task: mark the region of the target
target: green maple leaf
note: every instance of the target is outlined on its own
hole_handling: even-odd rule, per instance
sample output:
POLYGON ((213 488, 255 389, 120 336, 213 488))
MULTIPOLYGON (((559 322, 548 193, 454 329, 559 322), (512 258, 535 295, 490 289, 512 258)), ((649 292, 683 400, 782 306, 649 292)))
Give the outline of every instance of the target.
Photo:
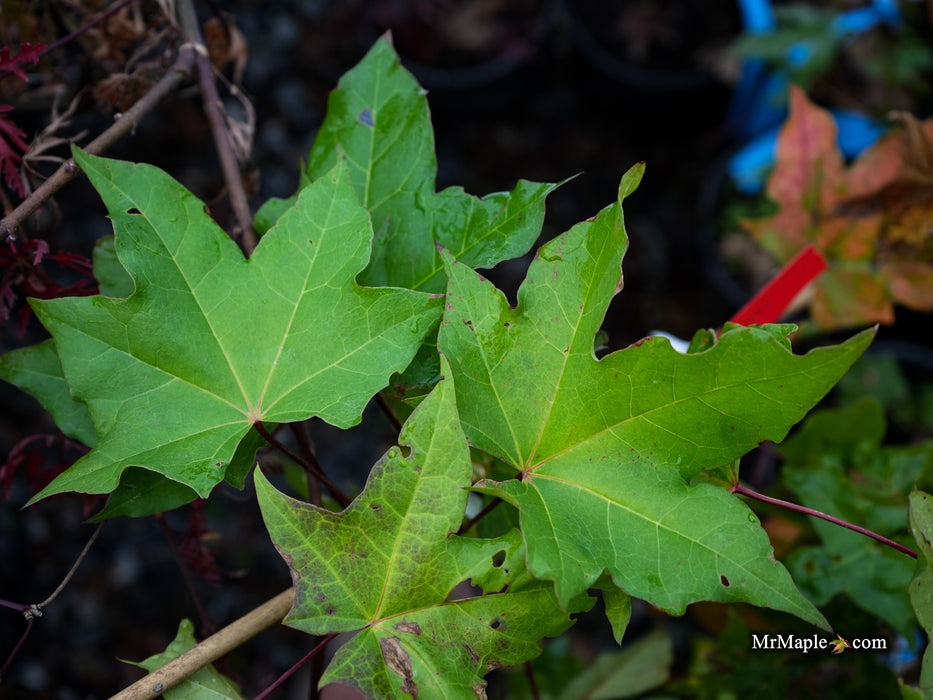
MULTIPOLYGON (((365 284, 397 286, 442 294, 446 282, 435 244, 440 243, 464 263, 476 267, 490 267, 501 261, 525 254, 539 235, 544 215, 544 199, 558 185, 520 180, 510 193, 494 193, 480 199, 455 186, 435 193, 437 169, 433 133, 425 92, 410 73, 402 67, 387 35, 379 40, 356 67, 344 75, 328 102, 327 116, 316 137, 301 181, 304 188, 331 169, 338 149, 346 154, 354 187, 372 217, 375 232, 372 260, 359 279, 365 284)), ((257 213, 256 222, 259 231, 269 228, 292 200, 272 200, 257 213)))
POLYGON ((554 580, 559 597, 564 601, 586 589, 606 570, 621 589, 678 615, 694 600, 745 601, 790 612, 825 627, 824 617, 798 593, 785 569, 773 559, 770 544, 756 517, 740 500, 711 484, 690 481, 702 471, 730 463, 765 439, 779 440, 823 396, 871 341, 870 330, 841 345, 795 357, 786 338, 789 327, 728 327, 711 349, 690 354, 675 353, 666 339, 653 338, 597 361, 593 351, 594 337, 621 279, 620 264, 627 242, 620 202, 639 182, 644 168, 636 166, 622 180, 617 203, 543 247, 530 267, 514 310, 499 291, 470 269, 447 258, 449 286, 438 346, 450 361, 462 424, 470 443, 507 462, 519 475, 514 481, 479 483, 482 491, 500 496, 519 508, 530 571, 537 578, 554 580))
MULTIPOLYGON (((360 630, 336 655, 320 683, 341 682, 354 686, 370 698, 438 697, 475 699, 486 685, 481 678, 493 667, 518 664, 539 654, 537 639, 562 633, 572 622, 556 600, 552 584, 531 580, 525 569, 520 538, 516 530, 496 540, 476 540, 452 536, 462 522, 472 470, 465 438, 460 428, 450 381, 445 380, 420 404, 403 429, 400 442, 409 452, 394 447, 373 469, 363 493, 342 513, 338 514, 297 501, 276 491, 259 472, 256 477, 257 496, 270 536, 289 565, 296 588, 295 603, 284 623, 314 635, 360 630), (447 600, 453 588, 467 579, 493 593, 459 600, 447 600)), ((587 609, 593 600, 585 597, 572 602, 571 610, 587 609)))
MULTIPOLYGON (((165 700, 239 700, 243 697, 237 684, 219 672, 213 665, 209 664, 193 673, 173 687, 164 691, 165 700)), ((177 658, 197 645, 191 621, 184 618, 179 624, 178 630, 175 638, 163 652, 149 657, 141 662, 126 662, 145 669, 151 673, 177 658)))
POLYGON ((53 336, 72 395, 88 407, 101 442, 32 500, 72 489, 94 494, 112 492, 129 466, 152 471, 140 484, 139 470, 133 470, 135 515, 148 508, 139 492, 159 493, 161 483, 174 494, 158 504, 206 496, 224 478, 241 485, 250 461, 237 446, 257 444, 253 424, 298 421, 314 415, 342 428, 356 423, 371 396, 387 384, 390 373, 403 369, 436 321, 441 300, 412 290, 361 288, 354 279, 368 261, 372 231, 367 214, 358 201, 343 163, 305 190, 248 259, 208 217, 201 202, 162 171, 152 167, 96 158, 75 151, 75 157, 103 197, 115 226, 117 255, 135 282, 135 292, 124 300, 97 296, 31 302, 37 315, 53 336))
POLYGON ((100 238, 95 244, 92 254, 94 276, 98 281, 100 293, 104 296, 124 298, 130 296, 134 290, 134 281, 120 262, 116 252, 114 235, 108 235, 100 238))
POLYGON ((669 679, 674 656, 671 640, 665 630, 659 627, 635 641, 623 650, 601 654, 581 673, 568 684, 559 695, 559 700, 605 700, 643 696, 646 692, 663 684, 669 679))
POLYGON ((34 346, 18 349, 0 356, 0 377, 36 398, 51 415, 62 432, 88 446, 94 446, 98 439, 90 416, 84 403, 76 400, 72 397, 63 373, 60 360, 53 340, 48 340, 34 346))

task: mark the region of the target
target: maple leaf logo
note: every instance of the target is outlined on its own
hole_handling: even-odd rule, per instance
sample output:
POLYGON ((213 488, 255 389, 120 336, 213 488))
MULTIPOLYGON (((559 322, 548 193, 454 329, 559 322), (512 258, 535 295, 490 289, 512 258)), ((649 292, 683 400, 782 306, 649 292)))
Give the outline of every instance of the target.
POLYGON ((845 639, 840 636, 842 635, 837 635, 837 639, 829 643, 834 647, 832 653, 837 654, 841 654, 845 649, 850 647, 849 643, 845 639))

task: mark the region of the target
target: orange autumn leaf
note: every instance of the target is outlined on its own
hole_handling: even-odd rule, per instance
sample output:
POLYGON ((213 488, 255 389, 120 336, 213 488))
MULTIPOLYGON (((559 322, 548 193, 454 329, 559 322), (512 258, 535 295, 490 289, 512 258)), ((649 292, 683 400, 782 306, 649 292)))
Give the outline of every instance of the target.
POLYGON ((831 114, 810 102, 800 88, 791 88, 789 117, 779 133, 775 169, 767 184, 766 195, 780 207, 772 217, 742 222, 747 231, 782 264, 812 243, 827 260, 828 270, 814 282, 810 300, 812 321, 824 329, 893 322, 895 302, 919 310, 933 311, 933 119, 922 123, 906 113, 894 115, 903 126, 869 148, 851 167, 846 167, 836 141, 837 127, 831 114))

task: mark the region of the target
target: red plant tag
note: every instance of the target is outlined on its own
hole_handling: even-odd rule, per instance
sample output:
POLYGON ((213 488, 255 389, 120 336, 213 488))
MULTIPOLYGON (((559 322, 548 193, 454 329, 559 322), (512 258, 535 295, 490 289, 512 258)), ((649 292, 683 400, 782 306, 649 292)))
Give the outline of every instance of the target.
POLYGON ((764 324, 776 322, 788 306, 801 290, 827 268, 826 260, 813 245, 809 245, 798 254, 764 287, 729 320, 740 325, 764 324))

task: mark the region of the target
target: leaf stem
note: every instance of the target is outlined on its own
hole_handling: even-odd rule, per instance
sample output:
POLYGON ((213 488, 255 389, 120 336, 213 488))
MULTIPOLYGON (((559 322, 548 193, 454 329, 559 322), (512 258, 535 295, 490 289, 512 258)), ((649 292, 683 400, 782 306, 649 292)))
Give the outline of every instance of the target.
POLYGON ((403 425, 402 423, 389 406, 387 401, 381 392, 379 392, 374 396, 377 404, 383 413, 390 422, 397 433, 401 432, 403 425))
POLYGON ((163 513, 156 513, 155 518, 161 527, 171 549, 182 576, 183 581, 200 619, 201 629, 202 634, 210 634, 216 631, 216 627, 209 618, 196 589, 189 570, 183 560, 169 526, 163 513))
POLYGON ((351 503, 352 499, 325 474, 321 466, 313 455, 306 459, 296 454, 273 436, 260 422, 255 422, 254 426, 258 433, 271 445, 312 474, 328 489, 333 497, 345 508, 351 503))
MULTIPOLYGON (((313 443, 308 433, 306 421, 299 423, 290 423, 288 425, 300 448, 304 456, 319 467, 322 473, 323 469, 317 460, 313 443)), ((320 482, 311 472, 306 472, 307 479, 309 490, 309 501, 314 505, 321 506, 321 495, 320 482)))
POLYGON ((28 637, 34 624, 34 616, 28 615, 26 617, 27 622, 26 627, 21 636, 15 645, 0 669, 0 681, 1 683, 5 673, 18 653, 20 649, 28 637))
POLYGON ((41 608, 50 604, 64 589, 70 581, 77 569, 86 557, 91 547, 96 540, 104 524, 102 521, 96 528, 69 571, 58 586, 43 602, 39 603, 36 607, 41 608))
POLYGON ((240 167, 233 149, 231 138, 223 112, 223 106, 217 88, 207 50, 199 26, 195 9, 192 0, 178 0, 178 11, 180 23, 188 41, 193 44, 197 54, 196 63, 204 110, 209 123, 237 225, 234 234, 241 239, 241 243, 248 254, 254 250, 258 242, 252 223, 252 217, 243 185, 240 167))
POLYGON ((35 618, 42 615, 41 609, 53 602, 69 583, 77 569, 86 557, 91 547, 96 540, 104 524, 100 522, 72 566, 61 582, 52 593, 41 603, 30 605, 24 605, 0 599, 0 607, 5 607, 17 610, 24 616, 27 622, 26 628, 0 669, 0 684, 3 676, 32 630, 35 618))
POLYGON ((279 677, 269 686, 254 698, 254 700, 263 700, 273 691, 277 688, 295 672, 301 668, 308 660, 315 656, 325 648, 327 644, 337 636, 336 633, 332 633, 321 640, 313 649, 279 677))
POLYGON ((865 528, 810 508, 779 499, 763 495, 736 483, 731 489, 732 493, 743 495, 758 501, 822 519, 858 533, 865 535, 916 559, 918 555, 915 551, 890 539, 865 528))
POLYGON ((502 499, 496 498, 485 506, 479 513, 469 520, 462 524, 456 535, 463 535, 471 529, 478 522, 485 517, 499 505, 502 503, 502 499))
POLYGON ((524 664, 524 668, 529 685, 531 695, 534 700, 541 700, 541 696, 537 684, 533 667, 530 661, 526 661, 524 664))

